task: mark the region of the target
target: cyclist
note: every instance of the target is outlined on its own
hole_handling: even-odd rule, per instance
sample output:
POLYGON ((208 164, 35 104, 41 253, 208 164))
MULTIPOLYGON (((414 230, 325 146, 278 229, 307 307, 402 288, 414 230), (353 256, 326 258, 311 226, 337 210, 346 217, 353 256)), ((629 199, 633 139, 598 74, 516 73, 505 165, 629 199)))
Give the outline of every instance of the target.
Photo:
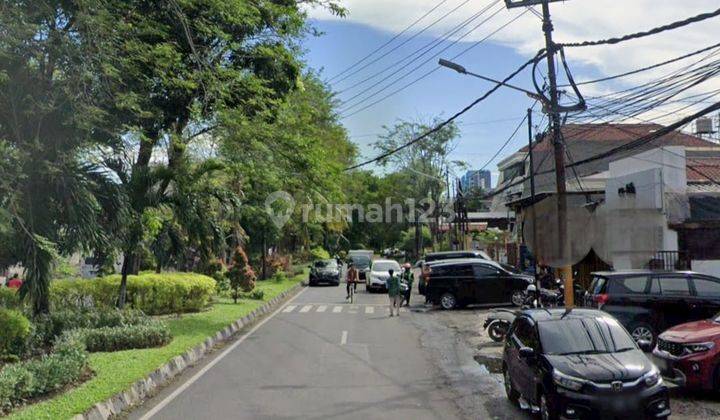
POLYGON ((350 300, 350 291, 351 283, 353 288, 353 292, 356 292, 357 288, 358 278, 359 278, 358 271, 354 266, 352 262, 348 263, 348 268, 346 276, 346 291, 347 293, 346 300, 350 300))

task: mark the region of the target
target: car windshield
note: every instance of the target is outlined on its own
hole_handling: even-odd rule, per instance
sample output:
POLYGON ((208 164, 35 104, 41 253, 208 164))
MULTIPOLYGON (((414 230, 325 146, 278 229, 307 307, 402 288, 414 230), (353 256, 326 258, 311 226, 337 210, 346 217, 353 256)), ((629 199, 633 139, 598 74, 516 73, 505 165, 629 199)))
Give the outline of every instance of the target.
POLYGON ((362 269, 367 268, 370 266, 371 260, 366 257, 356 256, 351 258, 356 268, 362 269))
POLYGON ((320 260, 315 262, 314 266, 317 268, 337 268, 337 263, 335 260, 329 259, 331 260, 320 260))
POLYGON ((538 327, 540 339, 544 353, 552 355, 591 354, 610 353, 636 349, 635 343, 630 336, 616 320, 610 317, 599 316, 592 318, 570 318, 566 319, 542 321, 538 323, 538 327))
POLYGON ((390 270, 391 269, 398 273, 400 268, 398 263, 392 262, 378 262, 373 264, 372 270, 378 272, 385 272, 390 270))
POLYGON ((501 267, 507 271, 511 273, 518 274, 522 274, 522 273, 519 269, 514 266, 508 264, 500 263, 501 267))

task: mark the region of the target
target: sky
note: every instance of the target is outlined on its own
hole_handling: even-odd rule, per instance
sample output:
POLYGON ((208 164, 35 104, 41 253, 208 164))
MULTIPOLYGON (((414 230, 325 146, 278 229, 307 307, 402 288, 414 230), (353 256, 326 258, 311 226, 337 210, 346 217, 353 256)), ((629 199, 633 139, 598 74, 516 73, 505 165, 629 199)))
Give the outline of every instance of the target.
MULTIPOLYGON (((337 94, 341 119, 364 159, 378 154, 371 145, 385 129, 400 120, 428 121, 437 117, 449 117, 486 92, 494 84, 437 66, 438 58, 451 59, 473 72, 497 79, 502 79, 535 54, 544 44, 538 5, 532 11, 525 8, 507 9, 501 0, 345 0, 340 2, 348 11, 348 16, 341 18, 319 8, 308 10, 311 23, 322 35, 307 37, 304 43, 308 65, 319 72, 337 94), (372 52, 387 43, 384 47, 366 58, 372 52)), ((648 29, 702 13, 717 10, 718 0, 569 0, 551 3, 555 42, 567 42, 602 39, 648 29)), ((720 39, 720 17, 677 30, 612 46, 576 48, 566 51, 574 78, 579 81, 620 73, 663 61, 715 43, 720 39)), ((458 119, 461 132, 450 158, 467 162, 473 170, 485 167, 493 172, 493 184, 497 179, 497 162, 528 143, 527 129, 524 124, 495 160, 491 159, 520 124, 533 100, 521 92, 503 88, 458 119)), ((583 94, 594 95, 627 88, 667 73, 676 67, 667 67, 606 83, 583 86, 583 94)), ((533 91, 530 71, 525 71, 512 80, 515 84, 533 91)), ((697 88, 697 93, 720 88, 717 78, 697 88)), ((533 118, 538 126, 543 117, 537 106, 533 118)))

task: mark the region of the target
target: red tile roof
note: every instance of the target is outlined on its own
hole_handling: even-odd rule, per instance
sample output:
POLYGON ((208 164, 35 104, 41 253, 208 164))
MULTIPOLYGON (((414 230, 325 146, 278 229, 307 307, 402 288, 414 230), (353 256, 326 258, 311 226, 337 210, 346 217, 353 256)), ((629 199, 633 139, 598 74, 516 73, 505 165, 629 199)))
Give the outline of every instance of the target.
POLYGON ((720 183, 720 157, 703 157, 701 158, 689 157, 687 161, 687 180, 689 183, 694 182, 712 182, 712 180, 720 183))
MULTIPOLYGON (((580 142, 585 143, 626 143, 652 133, 662 128, 660 124, 601 124, 566 124, 562 129, 563 136, 567 144, 580 142)), ((697 137, 676 131, 652 141, 655 146, 668 146, 709 147, 718 145, 697 137)), ((547 135, 533 147, 536 152, 552 150, 551 139, 547 135)), ((528 148, 526 146, 519 151, 527 152, 528 148)))

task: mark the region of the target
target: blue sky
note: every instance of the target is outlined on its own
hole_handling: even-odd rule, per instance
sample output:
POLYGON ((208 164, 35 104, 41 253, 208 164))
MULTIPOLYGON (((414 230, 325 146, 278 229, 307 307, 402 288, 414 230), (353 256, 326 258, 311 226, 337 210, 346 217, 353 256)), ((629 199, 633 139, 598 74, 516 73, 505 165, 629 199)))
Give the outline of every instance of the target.
MULTIPOLYGON (((304 44, 308 66, 322 71, 323 78, 329 79, 377 47, 389 40, 407 25, 437 4, 437 0, 415 0, 411 14, 404 0, 366 0, 361 2, 348 0, 349 17, 344 19, 333 18, 321 13, 312 13, 311 23, 324 34, 319 37, 309 37, 304 44)), ((429 76, 378 104, 342 120, 364 157, 373 157, 376 152, 370 145, 383 130, 382 125, 391 125, 400 119, 428 120, 434 117, 448 117, 484 93, 493 84, 441 68, 429 76)), ((637 0, 623 10, 608 12, 607 4, 618 4, 608 0, 594 1, 575 0, 553 5, 557 38, 564 40, 600 38, 645 28, 715 8, 707 0, 690 0, 683 7, 670 0, 655 2, 637 0), (648 14, 648 4, 653 4, 657 12, 648 14), (637 16, 644 16, 643 26, 638 27, 637 16)), ((494 155, 520 122, 532 100, 522 93, 508 89, 502 89, 459 119, 462 134, 451 158, 468 162, 472 168, 480 168, 494 155)), ((700 28, 672 34, 673 38, 662 37, 617 48, 573 50, 572 65, 574 75, 581 80, 601 75, 612 74, 671 57, 698 47, 698 43, 710 43, 712 38, 704 25, 705 32, 700 28)), ((501 79, 530 57, 542 43, 541 21, 530 12, 517 21, 455 60, 471 71, 490 77, 501 79)), ((473 1, 439 24, 346 81, 330 83, 334 90, 338 92, 390 65, 429 42, 438 41, 443 33, 481 8, 478 2, 473 1)), ((436 67, 438 58, 451 58, 504 24, 522 10, 503 10, 468 36, 382 93, 389 93, 436 67)), ((409 37, 417 30, 452 7, 462 4, 462 0, 449 0, 433 14, 381 51, 376 57, 409 37)), ((501 155, 486 168, 496 172, 496 161, 527 144, 527 129, 523 127, 501 155)), ((525 71, 512 82, 531 90, 530 72, 525 71)), ((450 43, 446 41, 399 73, 408 71, 450 43)), ((368 87, 377 81, 384 81, 375 90, 394 79, 389 72, 361 86, 368 87)), ((363 89, 356 89, 339 93, 339 98, 347 100, 363 89)), ((623 87, 622 83, 614 83, 601 89, 623 87)), ((639 82, 640 77, 623 83, 639 82)), ((535 114, 536 124, 542 116, 535 114)))

